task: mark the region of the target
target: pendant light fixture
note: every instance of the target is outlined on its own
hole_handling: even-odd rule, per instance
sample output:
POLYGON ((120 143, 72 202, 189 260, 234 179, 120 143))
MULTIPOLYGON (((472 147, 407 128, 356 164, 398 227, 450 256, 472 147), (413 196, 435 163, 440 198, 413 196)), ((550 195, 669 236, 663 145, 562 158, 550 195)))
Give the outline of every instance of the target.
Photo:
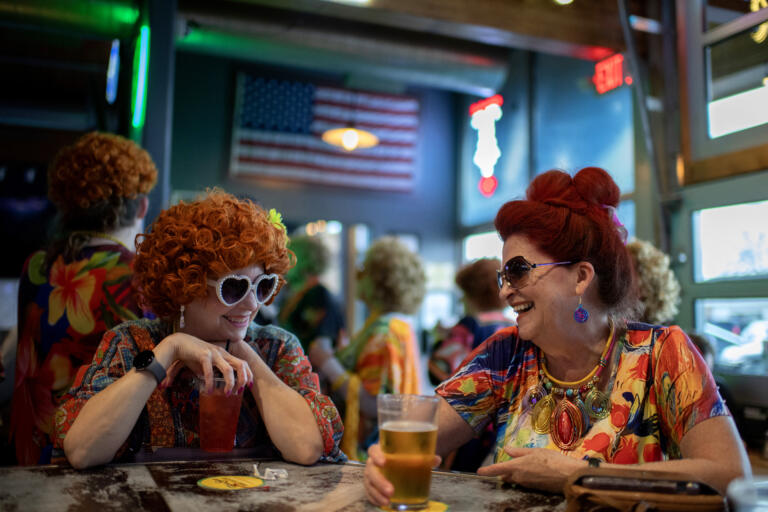
POLYGON ((379 142, 378 137, 372 133, 355 127, 351 124, 350 126, 330 129, 325 131, 322 135, 322 140, 328 144, 343 148, 347 151, 352 151, 359 148, 367 148, 376 146, 379 142))

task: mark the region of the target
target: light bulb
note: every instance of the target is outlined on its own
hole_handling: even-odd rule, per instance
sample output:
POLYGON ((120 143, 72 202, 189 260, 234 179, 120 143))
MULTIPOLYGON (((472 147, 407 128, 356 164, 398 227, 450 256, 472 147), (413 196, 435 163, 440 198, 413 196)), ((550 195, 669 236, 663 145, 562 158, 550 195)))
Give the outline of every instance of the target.
POLYGON ((342 147, 348 151, 353 151, 358 145, 359 141, 359 137, 357 131, 351 128, 345 130, 342 136, 342 147))

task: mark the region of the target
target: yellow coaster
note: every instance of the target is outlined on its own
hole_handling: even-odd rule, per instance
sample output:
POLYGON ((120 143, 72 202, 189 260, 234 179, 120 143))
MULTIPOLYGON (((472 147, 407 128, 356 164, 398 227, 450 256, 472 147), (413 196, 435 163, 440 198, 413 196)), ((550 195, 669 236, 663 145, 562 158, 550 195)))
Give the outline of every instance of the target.
POLYGON ((206 489, 219 490, 225 490, 229 491, 260 487, 264 484, 263 480, 252 476, 217 476, 213 477, 209 477, 198 480, 197 485, 206 489))
MULTIPOLYGON (((442 502, 433 501, 429 501, 425 509, 420 509, 419 512, 445 512, 449 510, 449 506, 442 502)), ((389 507, 381 507, 378 509, 387 512, 398 512, 394 509, 389 507)))

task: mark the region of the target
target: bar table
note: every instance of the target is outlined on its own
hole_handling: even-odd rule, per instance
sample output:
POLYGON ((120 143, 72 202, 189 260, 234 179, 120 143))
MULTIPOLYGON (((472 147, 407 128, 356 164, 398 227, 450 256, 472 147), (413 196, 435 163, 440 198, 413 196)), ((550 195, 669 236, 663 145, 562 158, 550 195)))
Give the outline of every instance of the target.
MULTIPOLYGON (((0 510, 5 511, 142 511, 237 510, 282 512, 303 511, 375 511, 379 509, 366 500, 363 484, 364 465, 357 463, 332 464, 318 463, 312 466, 302 466, 278 460, 240 459, 154 462, 107 465, 79 471, 65 465, 0 468, 0 510), (233 490, 211 490, 197 485, 202 478, 217 476, 253 475, 255 462, 262 474, 266 468, 287 470, 287 479, 266 480, 262 487, 233 490)), ((495 479, 468 473, 451 473, 434 471, 432 480, 431 500, 447 503, 449 511, 565 511, 564 496, 511 487, 495 479)))

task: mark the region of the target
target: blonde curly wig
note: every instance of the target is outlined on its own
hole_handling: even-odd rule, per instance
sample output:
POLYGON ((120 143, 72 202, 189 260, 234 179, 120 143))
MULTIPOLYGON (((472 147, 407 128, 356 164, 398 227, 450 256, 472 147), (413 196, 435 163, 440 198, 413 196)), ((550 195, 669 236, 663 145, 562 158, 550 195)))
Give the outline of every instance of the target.
POLYGON ((363 300, 371 307, 376 308, 385 313, 394 312, 413 314, 419 309, 426 291, 426 276, 420 258, 394 237, 386 236, 377 240, 369 247, 364 260, 361 279, 368 278, 372 287, 364 293, 363 300))
POLYGON ((673 320, 677 313, 680 300, 681 287, 670 266, 670 257, 647 241, 634 239, 626 246, 632 258, 637 276, 637 282, 638 292, 641 304, 641 321, 653 324, 666 324, 673 320))

